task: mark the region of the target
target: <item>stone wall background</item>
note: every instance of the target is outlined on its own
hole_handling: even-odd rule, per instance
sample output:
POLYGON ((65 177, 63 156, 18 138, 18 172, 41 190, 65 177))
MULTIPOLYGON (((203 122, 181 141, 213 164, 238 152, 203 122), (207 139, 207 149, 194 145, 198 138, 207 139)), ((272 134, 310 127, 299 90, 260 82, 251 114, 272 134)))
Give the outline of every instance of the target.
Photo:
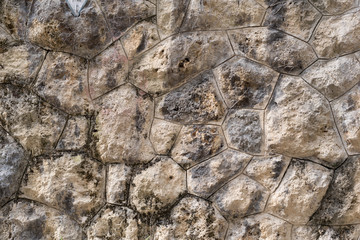
POLYGON ((360 239, 360 6, 358 0, 203 0, 88 0, 79 17, 74 17, 64 0, 0 0, 0 239, 163 239, 230 239, 258 239, 329 240, 360 239))

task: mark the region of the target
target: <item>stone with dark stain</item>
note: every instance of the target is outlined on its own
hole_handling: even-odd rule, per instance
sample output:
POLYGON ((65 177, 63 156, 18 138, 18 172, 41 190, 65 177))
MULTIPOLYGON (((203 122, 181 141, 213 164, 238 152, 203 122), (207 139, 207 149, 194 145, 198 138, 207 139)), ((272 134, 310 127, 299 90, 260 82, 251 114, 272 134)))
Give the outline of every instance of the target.
POLYGON ((324 14, 327 15, 338 15, 347 11, 353 8, 359 7, 358 6, 358 1, 356 0, 310 0, 311 3, 324 14))
POLYGON ((58 142, 56 149, 63 150, 73 150, 82 149, 87 144, 88 140, 88 136, 90 124, 88 119, 82 116, 78 116, 80 117, 71 117, 68 121, 64 130, 58 142))
POLYGON ((328 226, 315 225, 311 226, 298 226, 293 228, 292 233, 292 240, 302 240, 306 239, 323 240, 321 239, 328 240, 326 239, 333 240, 353 240, 358 239, 358 236, 360 236, 360 225, 337 226, 328 226))

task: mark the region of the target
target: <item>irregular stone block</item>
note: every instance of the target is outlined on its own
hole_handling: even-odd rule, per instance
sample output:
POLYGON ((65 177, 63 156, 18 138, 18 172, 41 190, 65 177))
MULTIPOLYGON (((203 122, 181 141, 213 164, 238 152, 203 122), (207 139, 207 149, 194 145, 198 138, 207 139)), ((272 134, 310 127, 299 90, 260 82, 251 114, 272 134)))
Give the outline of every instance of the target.
POLYGON ((150 137, 152 144, 156 152, 159 154, 165 155, 168 154, 172 147, 180 131, 181 127, 181 125, 176 124, 162 120, 158 119, 154 119, 151 130, 150 137))
POLYGON ((263 124, 263 111, 255 110, 251 110, 233 109, 229 111, 229 112, 223 124, 224 133, 228 143, 230 147, 240 150, 245 152, 258 154, 262 152, 264 147, 263 124))
POLYGON ((324 14, 329 15, 338 15, 358 6, 358 1, 356 0, 320 0, 322 1, 316 0, 309 0, 312 4, 324 14))
POLYGON ((210 70, 199 75, 189 82, 184 85, 157 99, 156 104, 156 110, 155 114, 157 117, 186 124, 203 123, 211 122, 212 123, 217 123, 222 120, 225 113, 224 103, 222 102, 220 94, 217 89, 213 74, 212 74, 210 70))
POLYGON ((235 108, 265 108, 269 100, 279 74, 270 68, 242 57, 235 57, 233 58, 214 69, 214 73, 221 92, 227 105, 231 107, 235 105, 235 108))
POLYGON ((31 163, 25 175, 20 191, 20 196, 44 203, 56 208, 62 210, 81 223, 85 223, 92 218, 104 203, 105 171, 102 165, 82 154, 75 154, 65 153, 61 156, 41 157, 31 163))
POLYGON ((310 45, 296 38, 276 30, 263 27, 249 28, 229 31, 229 36, 236 54, 243 55, 270 66, 274 69, 281 72, 292 74, 298 74, 308 67, 312 63, 317 59, 315 54, 310 45))
POLYGON ((157 157, 150 164, 150 166, 138 173, 133 179, 130 189, 130 203, 135 206, 136 210, 141 213, 154 213, 166 211, 186 190, 186 172, 170 158, 166 157, 157 157))
POLYGON ((219 152, 225 148, 225 141, 221 131, 220 127, 209 125, 189 125, 183 127, 180 132, 176 142, 171 152, 171 157, 185 169, 189 168, 206 159, 214 155, 219 152))
POLYGON ((131 168, 127 166, 124 164, 110 164, 109 163, 107 172, 106 193, 106 198, 107 202, 117 204, 127 203, 126 202, 128 195, 128 187, 130 183, 131 172, 131 168))
POLYGON ((206 69, 209 69, 231 57, 233 54, 230 43, 224 32, 194 32, 192 33, 184 33, 168 38, 149 51, 144 55, 134 60, 133 68, 129 77, 130 81, 143 90, 152 94, 159 95, 165 93, 174 88, 179 86, 186 81, 186 79, 206 69))
POLYGON ((94 133, 96 148, 99 158, 104 162, 113 162, 133 164, 149 162, 154 156, 154 152, 149 137, 154 108, 153 103, 148 95, 142 91, 136 89, 132 86, 127 84, 108 94, 101 98, 97 104, 98 114, 96 118, 96 124, 94 133))
POLYGON ((56 148, 62 150, 74 150, 83 148, 87 144, 89 131, 89 120, 84 117, 80 116, 81 117, 71 117, 68 121, 56 148))
POLYGON ((330 184, 333 175, 332 171, 320 165, 311 162, 300 160, 293 160, 290 165, 280 185, 270 197, 267 206, 266 211, 282 218, 294 224, 306 224, 318 208, 330 184))
POLYGON ((338 135, 329 104, 321 94, 312 88, 299 77, 283 76, 280 80, 275 90, 274 95, 266 111, 266 117, 265 126, 267 146, 269 151, 293 157, 311 159, 315 161, 319 161, 330 166, 336 166, 346 159, 347 155, 344 149, 340 138, 338 135))
POLYGON ((187 178, 187 182, 189 191, 195 194, 204 198, 208 197, 223 185, 235 175, 241 172, 250 160, 252 156, 231 149, 225 151, 194 167, 188 170, 187 178))
POLYGON ((350 225, 348 226, 302 226, 294 227, 292 231, 292 239, 295 240, 313 239, 320 240, 325 240, 329 239, 334 240, 348 240, 357 239, 360 234, 360 225, 350 225))

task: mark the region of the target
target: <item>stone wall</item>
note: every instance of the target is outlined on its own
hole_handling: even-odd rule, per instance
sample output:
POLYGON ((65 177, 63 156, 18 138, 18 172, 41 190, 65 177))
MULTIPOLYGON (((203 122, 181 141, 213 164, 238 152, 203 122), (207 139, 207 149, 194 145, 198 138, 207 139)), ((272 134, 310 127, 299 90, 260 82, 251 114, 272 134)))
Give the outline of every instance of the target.
POLYGON ((358 240, 360 235, 360 6, 357 0, 80 0, 85 4, 79 15, 72 13, 65 0, 0 0, 0 239, 27 240, 32 239, 81 240, 86 239, 171 240, 175 239, 198 240, 224 239, 231 240, 285 239, 302 240, 358 240))

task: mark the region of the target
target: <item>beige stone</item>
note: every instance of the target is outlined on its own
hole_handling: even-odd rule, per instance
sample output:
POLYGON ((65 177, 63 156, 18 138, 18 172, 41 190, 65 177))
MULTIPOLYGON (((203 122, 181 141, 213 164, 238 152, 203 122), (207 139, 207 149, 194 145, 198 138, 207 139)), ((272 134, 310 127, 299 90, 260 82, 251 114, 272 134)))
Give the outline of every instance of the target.
POLYGON ((181 127, 181 125, 173 123, 159 119, 154 119, 152 126, 150 135, 150 139, 156 152, 159 154, 165 155, 168 154, 174 144, 177 137, 180 131, 181 127))
POLYGON ((110 164, 107 166, 106 197, 107 202, 115 204, 121 204, 126 203, 128 195, 128 189, 130 182, 130 180, 132 169, 124 164, 110 164))
POLYGON ((84 148, 88 141, 89 127, 90 127, 89 120, 82 116, 78 116, 80 117, 71 117, 68 121, 64 130, 59 140, 56 148, 58 149, 65 150, 74 150, 84 148))
POLYGON ((351 225, 349 226, 302 226, 294 227, 292 231, 292 239, 295 240, 313 239, 320 240, 329 240, 327 239, 336 240, 348 240, 357 239, 360 235, 360 225, 351 225))
POLYGON ((359 5, 359 1, 357 0, 324 0, 318 1, 320 0, 310 0, 311 3, 324 14, 329 15, 337 15, 347 11, 359 5))
POLYGON ((25 40, 26 36, 27 28, 26 30, 27 24, 27 17, 30 11, 31 6, 31 2, 27 1, 5 0, 0 3, 0 25, 3 25, 4 28, 8 30, 13 37, 18 40, 25 40))

